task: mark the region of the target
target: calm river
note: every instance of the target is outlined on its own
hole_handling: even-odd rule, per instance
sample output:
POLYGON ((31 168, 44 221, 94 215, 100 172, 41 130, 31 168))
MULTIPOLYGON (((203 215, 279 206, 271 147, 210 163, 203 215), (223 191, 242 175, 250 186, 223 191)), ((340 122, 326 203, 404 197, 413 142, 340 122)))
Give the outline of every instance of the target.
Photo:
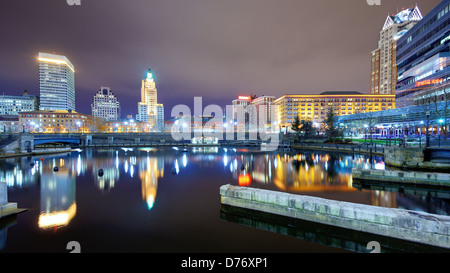
MULTIPOLYGON (((305 225, 298 230, 282 223, 228 216, 221 211, 219 187, 226 184, 254 187, 385 207, 401 208, 450 215, 450 203, 448 197, 395 190, 357 189, 353 187, 351 171, 352 167, 375 168, 385 168, 382 158, 367 159, 367 157, 315 152, 282 152, 264 153, 242 149, 210 148, 192 148, 186 152, 176 148, 157 149, 149 148, 132 149, 74 150, 69 154, 0 160, 0 181, 6 181, 8 186, 8 198, 10 202, 18 202, 18 207, 28 209, 14 217, 0 220, 0 252, 70 252, 66 248, 69 241, 79 241, 83 252, 208 253, 224 252, 229 253, 346 252, 364 249, 365 245, 372 238, 354 238, 353 235, 305 225), (100 168, 104 174, 99 175, 100 168)), ((390 251, 422 251, 419 247, 395 244, 389 244, 390 251)))

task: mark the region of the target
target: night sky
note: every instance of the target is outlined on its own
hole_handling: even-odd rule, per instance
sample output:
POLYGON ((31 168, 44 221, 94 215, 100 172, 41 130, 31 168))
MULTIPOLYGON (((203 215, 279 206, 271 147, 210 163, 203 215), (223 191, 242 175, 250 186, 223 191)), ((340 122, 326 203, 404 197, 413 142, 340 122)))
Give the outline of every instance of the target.
POLYGON ((82 6, 68 6, 66 0, 2 0, 0 7, 0 94, 21 95, 25 89, 35 95, 39 95, 37 52, 55 53, 66 56, 75 66, 76 94, 76 111, 91 114, 92 97, 101 86, 110 87, 121 103, 123 116, 137 113, 137 104, 140 99, 141 82, 149 68, 153 70, 158 91, 158 101, 165 104, 166 119, 170 118, 170 111, 176 104, 186 104, 192 107, 194 95, 203 97, 203 105, 213 104, 228 105, 240 94, 272 95, 278 97, 284 94, 316 94, 325 91, 358 91, 368 94, 370 82, 370 52, 378 47, 379 34, 388 15, 417 4, 424 16, 442 0, 381 0, 381 6, 369 6, 365 0, 81 0, 82 6))

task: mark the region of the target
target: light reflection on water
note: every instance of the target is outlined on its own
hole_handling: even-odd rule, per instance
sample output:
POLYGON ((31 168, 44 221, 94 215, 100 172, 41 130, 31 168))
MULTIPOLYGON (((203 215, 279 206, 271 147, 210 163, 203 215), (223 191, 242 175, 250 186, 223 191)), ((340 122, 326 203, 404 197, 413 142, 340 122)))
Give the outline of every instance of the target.
MULTIPOLYGON (((18 192, 34 185, 40 185, 40 212, 38 226, 43 229, 67 226, 77 213, 76 182, 82 180, 92 181, 100 192, 107 194, 115 190, 117 183, 126 183, 130 180, 139 179, 141 186, 142 200, 150 211, 157 201, 158 181, 166 175, 178 176, 180 180, 186 179, 182 174, 189 171, 191 165, 201 169, 212 168, 221 176, 230 175, 231 179, 226 183, 249 187, 258 187, 294 193, 339 199, 343 201, 360 202, 378 206, 410 209, 442 214, 449 214, 448 199, 434 199, 425 195, 411 196, 392 191, 366 190, 360 192, 352 186, 352 167, 385 169, 382 158, 369 159, 365 156, 337 155, 313 152, 293 153, 264 153, 243 149, 213 148, 193 148, 189 152, 171 149, 161 150, 150 148, 135 149, 125 148, 117 150, 80 150, 67 154, 17 159, 8 159, 1 162, 0 181, 6 181, 10 190, 18 192), (369 200, 358 197, 364 195, 370 194, 369 200), (53 171, 56 166, 59 171, 53 171)), ((211 177, 203 177, 197 173, 197 178, 207 181, 211 177)))

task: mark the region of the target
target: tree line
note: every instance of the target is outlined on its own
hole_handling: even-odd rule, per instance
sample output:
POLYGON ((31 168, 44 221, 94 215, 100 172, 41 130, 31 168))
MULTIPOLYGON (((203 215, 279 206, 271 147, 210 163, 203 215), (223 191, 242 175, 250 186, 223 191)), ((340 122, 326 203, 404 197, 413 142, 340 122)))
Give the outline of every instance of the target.
POLYGON ((342 137, 342 131, 339 127, 335 126, 335 120, 336 114, 332 111, 328 111, 325 119, 322 123, 320 127, 314 126, 314 122, 307 120, 301 120, 297 115, 291 125, 291 129, 295 132, 298 139, 305 137, 309 137, 316 136, 322 134, 329 138, 335 138, 342 137))

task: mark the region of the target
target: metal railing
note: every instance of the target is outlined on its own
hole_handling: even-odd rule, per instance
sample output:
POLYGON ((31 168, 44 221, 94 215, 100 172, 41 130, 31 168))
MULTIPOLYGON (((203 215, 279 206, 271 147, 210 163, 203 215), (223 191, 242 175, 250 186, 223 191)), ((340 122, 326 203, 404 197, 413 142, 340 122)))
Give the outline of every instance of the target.
POLYGON ((327 150, 356 153, 380 154, 384 154, 384 145, 373 143, 353 144, 331 143, 322 143, 304 142, 295 143, 291 144, 291 148, 298 148, 308 150, 306 149, 323 150, 327 150))

